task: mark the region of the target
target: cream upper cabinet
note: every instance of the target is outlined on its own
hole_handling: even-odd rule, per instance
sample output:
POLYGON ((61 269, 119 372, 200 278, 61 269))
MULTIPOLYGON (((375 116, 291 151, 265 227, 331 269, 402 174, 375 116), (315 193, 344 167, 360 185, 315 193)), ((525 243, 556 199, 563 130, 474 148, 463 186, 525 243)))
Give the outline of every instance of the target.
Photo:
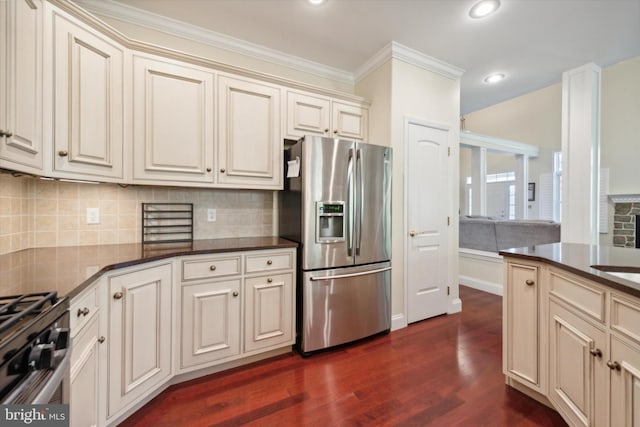
POLYGON ((281 91, 280 87, 250 79, 238 78, 227 75, 220 75, 218 86, 218 183, 222 186, 241 188, 282 189, 282 160, 283 140, 280 127, 281 119, 281 91))
POLYGON ((112 40, 58 9, 48 7, 47 22, 53 48, 52 56, 54 101, 53 106, 53 176, 110 181, 123 181, 124 106, 123 102, 124 48, 112 40))
POLYGON ((542 273, 541 266, 513 261, 506 264, 505 277, 506 283, 503 299, 503 334, 505 341, 503 349, 503 362, 505 374, 509 377, 526 384, 533 389, 541 393, 546 393, 546 385, 547 372, 546 367, 545 324, 542 320, 541 315, 543 308, 540 277, 542 273))
POLYGON ((314 94, 288 90, 287 95, 286 137, 290 139, 297 139, 306 134, 329 136, 335 136, 349 139, 366 140, 368 136, 368 109, 358 104, 335 100, 314 94))
POLYGON ((172 261, 166 261, 150 266, 136 267, 108 276, 109 302, 108 312, 109 320, 108 338, 109 343, 108 372, 108 403, 107 418, 113 418, 136 403, 142 398, 169 379, 172 373, 171 365, 172 331, 172 275, 172 261))
POLYGON ((43 3, 39 0, 12 0, 0 2, 0 56, 2 63, 0 70, 0 166, 25 172, 40 173, 43 168, 43 109, 43 79, 42 43, 43 19, 43 3))
POLYGON ((133 54, 133 183, 214 183, 214 147, 215 141, 214 90, 215 74, 207 69, 157 56, 145 56, 141 54, 133 54))

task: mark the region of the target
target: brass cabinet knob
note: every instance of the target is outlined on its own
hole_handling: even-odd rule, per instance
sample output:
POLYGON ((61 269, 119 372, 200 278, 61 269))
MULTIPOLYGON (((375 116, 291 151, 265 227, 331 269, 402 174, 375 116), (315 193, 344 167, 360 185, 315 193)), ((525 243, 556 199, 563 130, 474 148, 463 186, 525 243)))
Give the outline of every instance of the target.
POLYGON ((334 132, 334 134, 338 134, 338 130, 334 130, 333 134, 334 132))
POLYGON ((90 309, 86 307, 82 308, 84 309, 78 309, 77 312, 77 317, 84 316, 86 317, 90 312, 90 309))
POLYGON ((115 294, 114 292, 113 298, 117 300, 122 299, 124 294, 122 293, 124 292, 116 292, 115 294))
POLYGON ((212 170, 212 168, 208 167, 206 169, 207 172, 211 172, 212 170))
POLYGON ((595 349, 590 349, 589 351, 592 356, 596 357, 601 358, 603 354, 601 350, 597 348, 595 349))
POLYGON ((58 150, 58 154, 60 157, 64 157, 68 156, 68 151, 64 150, 60 150, 59 152, 58 150))
POLYGON ((107 339, 103 336, 100 336, 98 339, 98 343, 102 344, 107 339))
POLYGON ((272 278, 268 278, 267 281, 268 283, 272 283, 273 281, 273 279, 272 278))
POLYGON ((329 130, 327 127, 325 130, 324 128, 324 133, 328 133, 329 131, 329 130))
POLYGON ((221 173, 225 173, 226 172, 225 168, 221 168, 220 171, 221 173))
POLYGON ((612 370, 616 370, 619 371, 621 370, 621 366, 618 362, 614 361, 607 361, 606 365, 612 370))
POLYGON ((267 260, 267 265, 272 265, 273 263, 273 261, 271 260, 267 260))
POLYGON ((409 232, 409 236, 412 237, 414 237, 416 234, 416 232, 412 230, 409 232))
POLYGON ((216 266, 215 265, 211 265, 210 268, 211 271, 215 271, 216 270, 216 266))
POLYGON ((9 131, 6 131, 5 134, 6 137, 9 138, 13 136, 13 133, 9 131))
POLYGON ((237 297, 239 294, 239 292, 237 291, 235 291, 231 294, 235 297, 237 297))
POLYGON ((530 279, 529 279, 525 281, 526 285, 531 286, 533 286, 535 283, 536 282, 530 279))
POLYGON ((0 129, 0 137, 4 137, 6 134, 6 132, 4 130, 0 129))

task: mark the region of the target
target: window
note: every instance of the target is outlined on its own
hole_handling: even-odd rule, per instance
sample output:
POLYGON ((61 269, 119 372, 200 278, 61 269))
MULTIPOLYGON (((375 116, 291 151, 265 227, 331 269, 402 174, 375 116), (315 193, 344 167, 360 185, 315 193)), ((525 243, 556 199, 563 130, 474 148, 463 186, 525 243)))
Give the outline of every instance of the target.
POLYGON ((553 155, 553 219, 559 222, 561 221, 562 213, 562 152, 554 152, 553 155))

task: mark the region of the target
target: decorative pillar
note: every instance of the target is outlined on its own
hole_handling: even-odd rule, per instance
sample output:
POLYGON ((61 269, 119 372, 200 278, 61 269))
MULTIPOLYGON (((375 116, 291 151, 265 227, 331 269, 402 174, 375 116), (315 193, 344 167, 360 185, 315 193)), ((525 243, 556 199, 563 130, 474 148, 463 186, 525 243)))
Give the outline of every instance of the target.
POLYGON ((528 195, 529 157, 524 154, 519 154, 514 157, 516 157, 516 162, 515 179, 516 183, 515 198, 515 219, 526 219, 528 216, 528 195))
POLYGON ((599 152, 600 122, 600 94, 601 68, 591 63, 563 73, 562 108, 562 197, 561 242, 573 243, 598 244, 598 187, 600 163, 599 152))
POLYGON ((472 152, 472 215, 486 215, 487 210, 486 205, 486 165, 487 149, 482 147, 473 147, 472 152))

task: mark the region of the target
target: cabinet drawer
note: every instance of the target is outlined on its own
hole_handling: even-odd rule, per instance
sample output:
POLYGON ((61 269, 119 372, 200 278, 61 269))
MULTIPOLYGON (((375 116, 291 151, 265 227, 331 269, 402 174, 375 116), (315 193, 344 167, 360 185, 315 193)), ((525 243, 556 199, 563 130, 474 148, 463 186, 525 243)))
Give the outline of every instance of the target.
POLYGON ((251 273, 268 271, 289 269, 293 268, 294 262, 294 257, 292 252, 275 252, 273 253, 264 253, 246 256, 246 273, 251 273))
POLYGON ((550 294, 554 296, 596 320, 600 322, 605 322, 605 291, 595 285, 588 283, 584 280, 575 276, 569 275, 554 269, 550 271, 549 290, 550 294))
POLYGON ((611 294, 611 328, 617 331, 640 344, 640 306, 637 302, 625 297, 615 294, 611 294))
POLYGON ((73 336, 80 331, 87 322, 95 315, 97 315, 98 309, 98 302, 97 287, 95 286, 87 290, 79 296, 73 299, 70 305, 70 322, 71 336, 73 336))
POLYGON ((209 278, 233 275, 237 275, 241 273, 241 262, 240 255, 226 256, 191 259, 186 259, 182 261, 182 281, 188 281, 209 278))

